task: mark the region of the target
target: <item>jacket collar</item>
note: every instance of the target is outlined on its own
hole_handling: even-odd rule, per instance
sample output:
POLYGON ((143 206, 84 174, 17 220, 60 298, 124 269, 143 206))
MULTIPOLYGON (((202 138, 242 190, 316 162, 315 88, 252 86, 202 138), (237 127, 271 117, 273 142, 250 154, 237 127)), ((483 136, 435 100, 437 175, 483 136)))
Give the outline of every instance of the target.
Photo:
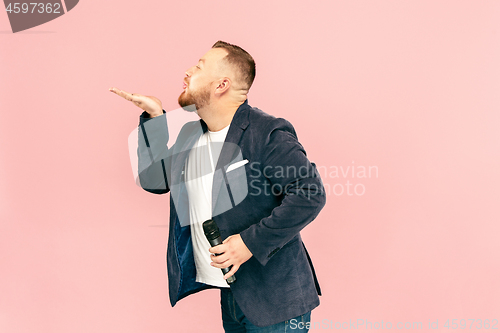
POLYGON ((232 159, 235 152, 234 149, 239 142, 244 131, 247 127, 249 123, 249 109, 251 108, 248 103, 248 99, 246 99, 238 108, 235 113, 231 122, 228 132, 226 136, 225 143, 233 143, 229 145, 224 144, 217 165, 216 169, 222 168, 228 164, 232 159))
POLYGON ((248 125, 249 124, 248 117, 248 110, 251 108, 248 103, 248 99, 246 99, 238 108, 233 117, 231 124, 231 126, 238 127, 244 130, 248 125))

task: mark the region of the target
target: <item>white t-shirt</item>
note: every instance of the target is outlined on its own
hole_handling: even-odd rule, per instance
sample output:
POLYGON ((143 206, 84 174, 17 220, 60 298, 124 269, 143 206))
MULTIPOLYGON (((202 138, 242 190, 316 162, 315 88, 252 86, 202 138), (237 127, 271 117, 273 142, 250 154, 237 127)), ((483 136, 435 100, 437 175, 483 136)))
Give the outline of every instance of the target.
POLYGON ((190 152, 186 164, 185 171, 186 187, 189 199, 189 210, 191 225, 191 232, 194 258, 197 272, 195 281, 221 287, 229 287, 223 276, 221 269, 211 266, 211 254, 208 250, 211 246, 206 238, 201 224, 212 217, 212 190, 214 171, 219 157, 222 144, 225 140, 230 125, 221 130, 216 132, 206 131, 197 141, 190 152), (215 142, 219 142, 219 144, 209 145, 215 142))

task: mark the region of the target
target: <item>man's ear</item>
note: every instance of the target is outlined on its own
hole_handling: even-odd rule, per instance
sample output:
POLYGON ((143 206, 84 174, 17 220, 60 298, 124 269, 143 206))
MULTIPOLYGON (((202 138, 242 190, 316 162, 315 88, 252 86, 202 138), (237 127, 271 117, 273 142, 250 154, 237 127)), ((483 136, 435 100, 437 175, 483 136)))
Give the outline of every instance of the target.
POLYGON ((228 78, 224 78, 219 82, 218 86, 217 84, 216 92, 221 93, 223 93, 228 90, 231 85, 231 80, 228 78))

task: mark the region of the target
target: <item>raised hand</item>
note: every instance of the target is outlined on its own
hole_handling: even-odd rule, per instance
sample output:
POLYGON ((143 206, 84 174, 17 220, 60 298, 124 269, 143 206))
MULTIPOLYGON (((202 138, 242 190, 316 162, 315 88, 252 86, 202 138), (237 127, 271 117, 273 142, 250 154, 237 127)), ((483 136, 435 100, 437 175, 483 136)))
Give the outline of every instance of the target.
POLYGON ((162 105, 161 101, 157 98, 152 96, 145 96, 140 94, 130 93, 113 87, 108 90, 124 98, 129 101, 131 101, 137 106, 148 113, 151 118, 162 115, 163 113, 162 105))

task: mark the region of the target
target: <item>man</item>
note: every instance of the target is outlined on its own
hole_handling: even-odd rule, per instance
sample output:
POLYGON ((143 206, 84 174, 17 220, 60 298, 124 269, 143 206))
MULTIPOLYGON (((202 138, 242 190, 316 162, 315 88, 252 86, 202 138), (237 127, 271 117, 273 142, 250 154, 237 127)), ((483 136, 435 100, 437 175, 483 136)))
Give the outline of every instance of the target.
POLYGON ((319 305, 320 290, 311 260, 301 239, 300 231, 318 215, 326 200, 323 185, 314 164, 309 162, 291 124, 286 120, 274 117, 248 104, 247 95, 255 76, 255 64, 253 58, 238 46, 218 41, 195 65, 187 70, 183 90, 177 101, 185 110, 196 111, 201 120, 184 124, 174 145, 169 148, 165 111, 156 97, 133 94, 114 88, 109 89, 144 110, 140 118, 139 131, 139 182, 145 190, 158 194, 170 192, 170 220, 167 261, 170 300, 173 307, 179 299, 207 288, 220 288, 223 325, 226 332, 283 332, 287 329, 305 328, 310 319, 311 310, 319 305), (223 244, 211 247, 203 233, 202 222, 212 218, 219 227, 223 244), (229 285, 225 280, 233 275, 237 280, 229 285), (229 272, 223 275, 222 268, 230 268, 229 272))

